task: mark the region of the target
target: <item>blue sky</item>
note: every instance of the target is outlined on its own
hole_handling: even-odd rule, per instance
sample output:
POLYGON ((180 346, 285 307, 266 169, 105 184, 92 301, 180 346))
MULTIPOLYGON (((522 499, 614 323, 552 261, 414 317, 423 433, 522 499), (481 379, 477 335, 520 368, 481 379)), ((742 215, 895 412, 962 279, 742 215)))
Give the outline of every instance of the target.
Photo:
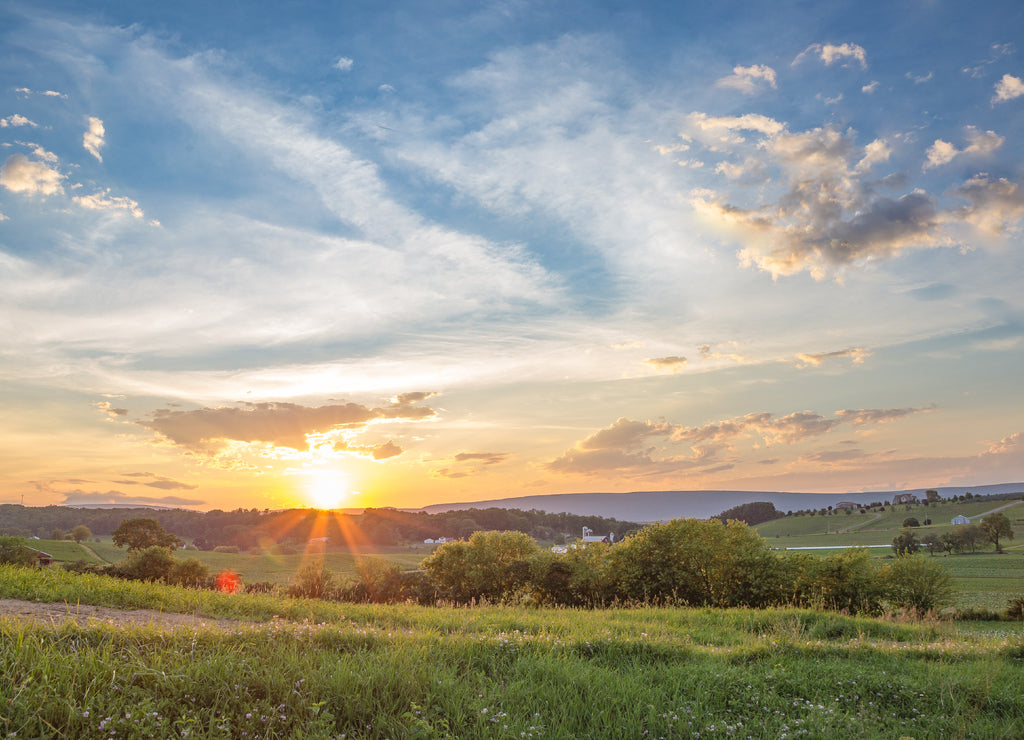
POLYGON ((0 500, 30 503, 166 503, 199 507, 422 504, 549 492, 714 489, 836 492, 1024 481, 1022 260, 1024 93, 1023 9, 1011 2, 897 3, 390 3, 142 4, 33 2, 0 4, 0 378, 0 500))

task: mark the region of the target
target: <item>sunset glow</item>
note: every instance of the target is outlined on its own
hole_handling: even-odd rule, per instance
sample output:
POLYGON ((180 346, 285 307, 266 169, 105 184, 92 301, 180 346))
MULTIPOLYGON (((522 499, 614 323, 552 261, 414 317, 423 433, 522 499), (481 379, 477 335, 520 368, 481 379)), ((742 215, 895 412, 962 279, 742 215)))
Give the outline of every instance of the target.
POLYGON ((415 506, 552 493, 698 489, 841 492, 1024 482, 1024 4, 982 2, 564 3, 145 3, 12 0, 0 14, 0 352, 0 503, 182 506, 198 509, 415 506))

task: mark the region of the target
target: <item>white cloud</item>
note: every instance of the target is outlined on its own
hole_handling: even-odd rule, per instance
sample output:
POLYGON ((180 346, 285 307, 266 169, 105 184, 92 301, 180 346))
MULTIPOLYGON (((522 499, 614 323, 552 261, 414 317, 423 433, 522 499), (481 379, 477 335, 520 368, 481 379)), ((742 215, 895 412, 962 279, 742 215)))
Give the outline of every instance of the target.
POLYGON ((715 84, 719 87, 734 89, 746 94, 753 94, 763 89, 765 85, 773 89, 777 87, 776 71, 769 66, 756 64, 748 67, 736 66, 733 70, 733 74, 717 80, 715 84))
POLYGON ((871 94, 875 92, 879 86, 879 82, 876 80, 862 86, 861 92, 865 94, 871 94))
POLYGON ((136 218, 141 218, 145 215, 135 200, 122 196, 109 196, 110 190, 106 189, 87 196, 73 196, 72 200, 80 206, 88 210, 123 210, 128 212, 136 218))
POLYGON ((334 68, 344 72, 350 71, 354 65, 354 60, 350 58, 342 56, 337 61, 334 65, 334 68))
POLYGON ((28 126, 37 128, 38 124, 19 114, 13 114, 13 115, 0 119, 0 128, 28 126))
POLYGON ((1009 74, 1005 74, 996 84, 995 89, 995 94, 992 100, 993 104, 1006 102, 1015 99, 1024 95, 1024 80, 1009 74))
POLYGON ((0 169, 0 184, 13 192, 28 194, 53 195, 63 192, 62 182, 65 176, 55 169, 42 162, 30 160, 23 154, 14 154, 9 157, 0 169))
POLYGON ((904 76, 915 84, 922 84, 931 81, 935 74, 930 71, 927 73, 919 76, 909 72, 904 76))
POLYGON ((951 143, 941 140, 936 140, 926 152, 927 160, 923 167, 924 170, 947 164, 960 155, 977 156, 985 156, 991 154, 1002 146, 1005 141, 1004 137, 998 135, 992 131, 983 132, 973 127, 966 127, 966 137, 969 143, 964 149, 959 150, 951 143))
POLYGON ((813 44, 809 46, 794 59, 794 65, 809 56, 818 58, 828 66, 838 63, 846 64, 850 60, 857 62, 862 69, 867 69, 867 58, 865 49, 857 44, 845 43, 839 45, 831 44, 813 44))
POLYGON ((967 201, 969 205, 958 210, 957 215, 965 221, 990 234, 998 236, 1019 231, 1018 223, 1024 216, 1024 196, 1017 184, 1005 178, 995 179, 983 173, 972 178, 954 191, 957 196, 967 201))
POLYGON ((103 123, 99 118, 93 117, 88 117, 88 129, 83 135, 83 147, 98 160, 102 163, 102 157, 98 151, 105 145, 105 131, 103 123))

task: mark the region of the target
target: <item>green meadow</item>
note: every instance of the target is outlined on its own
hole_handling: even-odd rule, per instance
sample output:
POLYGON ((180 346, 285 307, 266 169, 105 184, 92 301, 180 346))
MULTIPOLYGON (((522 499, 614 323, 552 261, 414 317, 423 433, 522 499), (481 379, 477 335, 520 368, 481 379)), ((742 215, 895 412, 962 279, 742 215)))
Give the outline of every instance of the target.
POLYGON ((378 738, 792 738, 1020 738, 1024 734, 1024 623, 907 622, 792 609, 744 610, 657 608, 586 610, 486 606, 470 608, 362 605, 200 591, 93 576, 0 566, 0 597, 186 613, 238 620, 223 627, 119 626, 108 621, 37 623, 0 619, 0 732, 15 737, 378 738))

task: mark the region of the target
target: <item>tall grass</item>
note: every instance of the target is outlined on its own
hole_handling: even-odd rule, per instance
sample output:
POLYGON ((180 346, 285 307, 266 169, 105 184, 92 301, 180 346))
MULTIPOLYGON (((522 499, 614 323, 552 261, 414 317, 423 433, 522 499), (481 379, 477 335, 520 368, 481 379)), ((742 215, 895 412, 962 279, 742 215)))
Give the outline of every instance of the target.
POLYGON ((23 569, 0 568, 0 596, 149 608, 247 618, 234 627, 203 629, 26 624, 0 618, 0 733, 21 737, 390 738, 855 737, 961 737, 1012 738, 1024 736, 1024 635, 1021 623, 1003 624, 1000 631, 943 623, 903 623, 804 610, 620 609, 599 611, 494 607, 452 608, 352 605, 221 594, 23 569))

